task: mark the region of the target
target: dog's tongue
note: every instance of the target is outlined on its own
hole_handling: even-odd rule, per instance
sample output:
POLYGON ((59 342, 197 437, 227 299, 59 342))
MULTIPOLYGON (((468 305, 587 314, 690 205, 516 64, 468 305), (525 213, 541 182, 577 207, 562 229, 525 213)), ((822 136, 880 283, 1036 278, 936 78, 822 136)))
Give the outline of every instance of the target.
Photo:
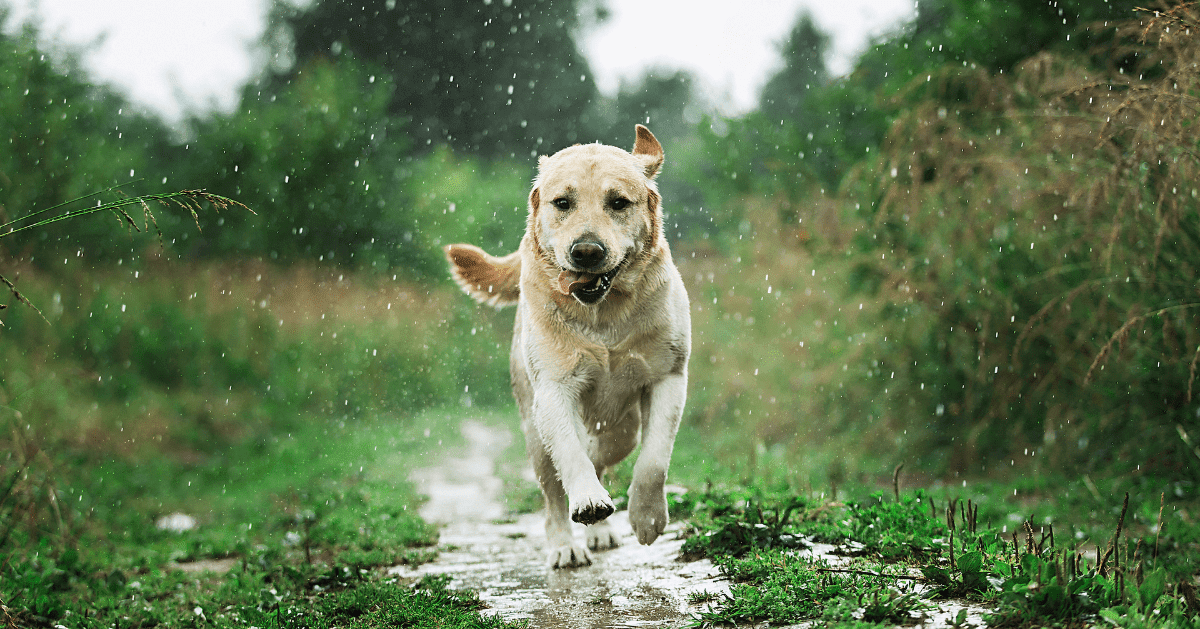
POLYGON ((575 290, 592 282, 597 276, 593 274, 567 270, 563 270, 558 277, 558 283, 560 291, 565 295, 569 295, 575 290))

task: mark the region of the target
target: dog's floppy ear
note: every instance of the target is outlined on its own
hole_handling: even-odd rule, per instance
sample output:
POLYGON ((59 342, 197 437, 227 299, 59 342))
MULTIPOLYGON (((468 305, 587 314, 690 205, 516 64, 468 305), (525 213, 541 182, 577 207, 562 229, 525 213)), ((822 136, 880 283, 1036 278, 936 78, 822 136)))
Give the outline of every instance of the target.
POLYGON ((637 123, 635 145, 632 153, 642 161, 645 176, 649 179, 653 179, 657 174, 663 163, 664 157, 662 146, 651 132, 643 125, 637 123))
POLYGON ((531 191, 529 198, 529 207, 531 211, 535 210, 539 207, 540 203, 540 191, 538 187, 534 187, 531 191))

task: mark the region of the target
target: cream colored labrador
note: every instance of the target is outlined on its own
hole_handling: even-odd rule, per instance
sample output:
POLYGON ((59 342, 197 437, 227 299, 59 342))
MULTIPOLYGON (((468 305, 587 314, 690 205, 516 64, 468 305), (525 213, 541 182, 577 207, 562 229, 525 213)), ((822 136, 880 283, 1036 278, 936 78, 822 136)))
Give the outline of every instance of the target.
POLYGON ((601 482, 606 469, 620 462, 641 443, 629 492, 630 523, 640 544, 651 544, 669 522, 664 485, 686 395, 690 334, 689 300, 664 236, 660 197, 654 180, 663 162, 662 146, 648 129, 638 124, 633 152, 599 144, 571 146, 539 161, 539 171, 530 195, 526 232, 517 252, 497 258, 472 245, 454 244, 445 248, 455 280, 473 298, 496 307, 517 303, 509 369, 529 454, 545 498, 550 565, 557 568, 590 565, 592 551, 615 547, 619 540, 605 519, 614 512, 613 502, 601 482), (586 524, 586 546, 576 545, 569 521, 586 524))

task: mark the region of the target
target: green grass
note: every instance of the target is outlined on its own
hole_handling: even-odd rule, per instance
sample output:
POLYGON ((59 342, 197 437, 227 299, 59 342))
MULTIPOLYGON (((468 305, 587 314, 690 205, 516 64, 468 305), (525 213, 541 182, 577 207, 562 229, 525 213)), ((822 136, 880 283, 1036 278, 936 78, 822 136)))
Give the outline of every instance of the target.
POLYGON ((734 583, 730 596, 713 603, 697 617, 697 626, 768 621, 777 624, 811 621, 832 625, 909 624, 940 599, 970 600, 993 610, 985 619, 991 627, 1061 626, 1109 622, 1118 626, 1190 627, 1200 624, 1193 580, 1198 549, 1195 495, 1160 503, 1160 496, 1173 485, 1149 479, 1109 479, 1095 485, 1108 495, 1131 491, 1128 508, 1091 495, 1074 491, 1081 483, 1050 475, 1041 479, 1044 496, 1020 496, 1020 484, 989 482, 972 484, 970 488, 919 490, 895 496, 876 493, 837 503, 783 485, 728 488, 719 485, 687 495, 693 514, 685 532, 684 555, 711 558, 734 583), (815 542, 834 544, 833 555, 846 558, 844 564, 800 552, 815 542), (1033 506, 1044 515, 1036 526, 1025 510, 1033 506), (1156 519, 1161 503, 1163 521, 1156 519))
POLYGON ((450 446, 458 414, 433 411, 413 417, 355 421, 312 421, 278 439, 239 444, 196 464, 184 464, 165 458, 75 464, 42 456, 25 462, 0 507, 0 532, 8 528, 10 544, 4 546, 0 598, 17 626, 63 623, 81 627, 143 626, 286 627, 379 626, 498 627, 511 625, 478 616, 479 603, 471 594, 448 591, 443 580, 409 583, 386 577, 381 568, 402 563, 421 563, 434 557, 437 532, 415 513, 420 501, 405 478, 426 456, 450 446), (177 511, 196 516, 200 526, 184 533, 161 531, 153 526, 156 516, 177 511), (171 568, 180 562, 232 558, 234 567, 226 574, 190 574, 171 568), (37 479, 54 482, 48 493, 38 494, 37 479))

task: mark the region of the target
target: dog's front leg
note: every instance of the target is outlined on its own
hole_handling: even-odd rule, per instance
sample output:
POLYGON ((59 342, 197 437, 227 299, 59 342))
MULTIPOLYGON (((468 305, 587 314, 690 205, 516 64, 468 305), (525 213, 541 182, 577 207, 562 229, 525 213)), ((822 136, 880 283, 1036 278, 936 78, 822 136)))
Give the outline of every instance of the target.
POLYGON ((645 545, 651 544, 664 530, 668 522, 668 514, 665 490, 667 472, 686 397, 687 376, 686 368, 682 373, 669 375, 653 387, 650 393, 650 406, 647 420, 643 427, 641 451, 634 466, 633 477, 629 492, 629 503, 630 523, 639 542, 645 545))
POLYGON ((558 382, 538 383, 534 388, 533 419, 540 437, 557 472, 568 501, 570 516, 573 521, 585 524, 593 524, 606 518, 614 512, 614 506, 610 497, 597 478, 594 465, 586 451, 582 439, 584 430, 578 406, 578 393, 573 388, 558 382))

